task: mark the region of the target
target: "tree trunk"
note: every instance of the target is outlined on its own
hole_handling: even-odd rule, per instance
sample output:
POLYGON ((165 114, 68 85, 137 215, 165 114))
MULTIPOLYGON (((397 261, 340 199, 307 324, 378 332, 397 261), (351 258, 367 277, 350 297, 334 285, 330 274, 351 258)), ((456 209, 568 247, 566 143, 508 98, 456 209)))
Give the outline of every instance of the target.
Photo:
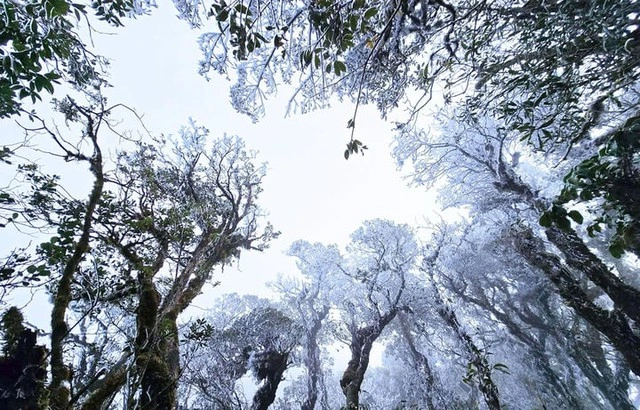
POLYGON ((159 320, 158 314, 160 299, 160 295, 156 289, 151 276, 143 270, 140 274, 139 287, 140 285, 139 304, 137 314, 137 337, 136 342, 137 352, 136 365, 138 374, 140 378, 140 407, 152 409, 173 409, 175 405, 177 382, 166 360, 165 344, 162 338, 169 335, 172 329, 165 329, 166 320, 159 320))
POLYGON ((617 308, 639 324, 640 324, 640 291, 626 284, 618 277, 613 274, 602 260, 592 253, 591 251, 576 234, 575 231, 569 229, 565 230, 556 227, 546 228, 546 235, 553 244, 558 247, 565 257, 567 264, 576 271, 584 273, 588 279, 601 288, 615 303, 617 308))
POLYGON ((582 289, 579 283, 573 276, 569 268, 563 264, 559 257, 546 251, 543 241, 535 236, 529 228, 523 228, 517 236, 515 243, 516 248, 531 265, 541 269, 544 274, 556 287, 560 295, 570 307, 574 309, 578 314, 599 331, 607 337, 614 347, 626 360, 630 368, 636 375, 640 375, 640 338, 632 330, 625 315, 615 308, 610 312, 594 304, 582 289))
MULTIPOLYGON (((465 302, 471 303, 491 313, 495 318, 506 326, 512 336, 528 347, 534 361, 547 381, 547 385, 553 390, 550 393, 561 402, 568 405, 573 409, 581 409, 583 408, 573 393, 573 389, 569 388, 553 369, 546 351, 544 343, 524 331, 522 327, 515 322, 510 315, 497 309, 481 292, 475 298, 452 286, 447 287, 465 302)), ((527 320, 525 325, 544 330, 541 326, 544 322, 541 318, 540 320, 527 320)), ((528 318, 530 319, 533 314, 529 309, 529 314, 528 318)), ((516 307, 511 307, 517 316, 516 307)))
POLYGON ((439 315, 453 330, 460 341, 468 356, 469 362, 476 370, 479 389, 483 395, 485 402, 490 410, 500 410, 501 408, 498 389, 491 377, 491 369, 485 355, 475 344, 472 339, 461 326, 454 311, 450 307, 446 306, 434 283, 434 293, 439 315))
POLYGON ((301 407, 301 410, 314 410, 318 397, 318 381, 322 371, 320 360, 320 351, 317 340, 319 332, 322 326, 322 322, 329 312, 329 307, 325 306, 322 311, 318 312, 314 318, 312 328, 307 332, 306 355, 305 362, 306 362, 308 374, 307 381, 307 396, 301 407))
POLYGON ((254 395, 252 402, 251 410, 266 410, 275 400, 277 389, 288 366, 288 353, 270 351, 260 355, 259 361, 257 374, 259 379, 264 380, 263 383, 254 395))
POLYGON ((346 408, 350 410, 359 408, 359 395, 364 376, 369 364, 369 360, 373 342, 377 339, 386 326, 394 319, 398 312, 397 307, 379 318, 375 324, 361 328, 355 329, 351 329, 351 341, 350 346, 351 358, 343 375, 340 381, 340 385, 345 396, 346 400, 346 408))
POLYGON ((401 313, 399 316, 400 328, 402 335, 408 346, 411 357, 414 367, 419 374, 424 374, 425 389, 427 394, 426 397, 426 405, 429 410, 435 410, 442 407, 445 401, 439 400, 439 406, 435 407, 433 399, 437 392, 435 384, 435 378, 427 357, 419 351, 417 349, 413 337, 410 332, 405 313, 401 313))
MULTIPOLYGON (((566 265, 555 255, 546 251, 544 243, 534 235, 530 228, 522 229, 516 241, 516 248, 530 264, 542 270, 547 278, 556 286, 558 293, 575 312, 607 337, 628 363, 630 368, 636 375, 640 375, 640 338, 631 330, 627 317, 640 324, 640 307, 637 302, 640 298, 640 291, 626 284, 611 272, 601 260, 589 250, 582 240, 571 229, 563 230, 557 227, 551 227, 546 230, 547 237, 562 252, 566 259, 566 265), (592 303, 571 272, 570 267, 584 274, 614 301, 616 306, 613 311, 607 311, 592 303)), ((519 200, 532 206, 540 212, 546 211, 546 205, 538 199, 529 186, 517 178, 514 172, 501 161, 501 167, 506 170, 500 173, 500 181, 495 184, 499 190, 517 195, 519 200)))
POLYGON ((94 151, 93 156, 88 160, 83 156, 78 155, 76 159, 90 162, 90 169, 95 178, 88 200, 79 239, 75 244, 72 254, 65 264, 54 295, 51 317, 51 351, 50 355, 51 381, 49 386, 50 394, 50 405, 53 410, 67 409, 70 398, 70 391, 66 384, 71 376, 70 369, 65 365, 63 356, 64 346, 64 340, 68 334, 68 327, 66 321, 66 313, 71 300, 71 286, 74 275, 89 249, 90 236, 92 229, 94 213, 101 198, 104 186, 102 155, 97 139, 92 118, 87 114, 81 111, 86 117, 88 122, 86 127, 87 133, 92 143, 94 151))

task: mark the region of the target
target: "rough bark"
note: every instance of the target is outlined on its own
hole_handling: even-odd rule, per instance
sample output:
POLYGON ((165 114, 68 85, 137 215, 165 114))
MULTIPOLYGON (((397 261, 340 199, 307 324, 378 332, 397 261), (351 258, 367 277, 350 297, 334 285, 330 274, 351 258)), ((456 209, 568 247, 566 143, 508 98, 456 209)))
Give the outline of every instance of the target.
POLYGON ((565 258, 567 265, 579 272, 584 273, 588 279, 601 288, 614 302, 617 308, 639 324, 640 322, 640 291, 626 284, 618 277, 614 275, 602 260, 592 253, 591 251, 576 234, 575 231, 568 229, 561 229, 557 227, 546 228, 546 234, 552 244, 558 247, 563 254, 565 258))
MULTIPOLYGON (((308 377, 307 378, 307 396, 301 407, 301 410, 314 410, 318 397, 318 383, 322 370, 320 360, 320 349, 318 345, 318 335, 321 329, 323 321, 329 313, 329 306, 324 306, 320 312, 316 312, 314 316, 311 328, 307 331, 305 353, 305 362, 307 366, 308 377)), ((314 301, 310 300, 311 304, 314 301)))
POLYGON ((65 365, 63 356, 64 340, 68 333, 68 329, 65 316, 71 300, 71 286, 73 278, 80 264, 89 250, 89 241, 92 228, 93 216, 103 192, 104 182, 102 156, 95 132, 93 117, 78 107, 79 111, 87 118, 86 133, 92 143, 94 152, 91 158, 87 158, 79 154, 75 154, 73 158, 89 162, 91 171, 95 179, 89 196, 79 239, 74 246, 74 250, 71 256, 65 263, 55 294, 51 316, 51 351, 50 355, 51 381, 49 387, 51 399, 49 404, 53 410, 67 409, 70 397, 69 389, 66 384, 70 377, 70 369, 65 365))
POLYGON ((261 354, 259 358, 256 358, 258 368, 256 373, 259 379, 264 381, 254 395, 252 402, 251 410, 266 410, 275 400, 277 389, 288 366, 288 358, 289 354, 285 352, 278 352, 270 351, 261 354))
POLYGON ((101 379, 94 383, 87 398, 82 402, 81 410, 93 410, 105 408, 105 404, 120 390, 126 381, 127 375, 127 368, 123 365, 117 365, 112 368, 110 372, 101 379))
POLYGON ((384 315, 379 317, 375 324, 359 328, 353 328, 351 331, 351 340, 350 345, 351 357, 340 381, 340 385, 345 396, 346 400, 346 408, 349 410, 359 408, 359 395, 366 371, 368 367, 373 342, 377 339, 386 326, 394 319, 398 312, 398 308, 395 308, 384 315))
POLYGON ((543 241, 535 236, 529 228, 523 228, 516 236, 516 248, 531 265, 539 268, 555 286, 559 294, 565 301, 572 308, 583 318, 595 328, 608 338, 614 347, 626 360, 630 368, 636 375, 640 375, 640 338, 632 330, 625 315, 617 309, 608 311, 594 304, 582 289, 579 282, 575 279, 569 267, 562 263, 559 257, 546 251, 543 241))

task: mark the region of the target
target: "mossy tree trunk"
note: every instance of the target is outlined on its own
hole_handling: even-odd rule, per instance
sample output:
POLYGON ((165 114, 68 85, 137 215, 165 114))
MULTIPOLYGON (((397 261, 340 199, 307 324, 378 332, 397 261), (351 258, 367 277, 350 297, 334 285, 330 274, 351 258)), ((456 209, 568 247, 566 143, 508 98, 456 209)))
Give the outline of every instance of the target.
POLYGON ((70 370, 64 361, 63 353, 64 349, 64 341, 68 334, 68 327, 66 321, 66 315, 71 299, 71 285, 79 267, 89 249, 89 244, 95 212, 102 195, 104 186, 103 163, 101 150, 97 140, 97 131, 106 112, 102 112, 96 117, 95 113, 74 104, 74 108, 86 120, 84 136, 91 142, 93 150, 92 156, 88 157, 78 152, 73 152, 66 150, 67 157, 79 161, 87 161, 90 165, 90 169, 95 179, 86 206, 79 237, 73 248, 72 254, 64 264, 61 276, 54 292, 53 305, 51 316, 51 351, 50 355, 51 381, 49 387, 51 399, 50 405, 53 410, 62 410, 68 408, 70 397, 70 393, 67 383, 70 378, 70 370))
POLYGON ((617 306, 611 312, 593 303, 574 276, 569 266, 565 265, 559 257, 547 251, 543 241, 534 235, 530 228, 523 228, 515 236, 515 246, 519 253, 533 266, 537 267, 555 286, 559 294, 570 307, 590 324, 608 338, 611 343, 624 358, 633 373, 640 376, 640 339, 630 326, 628 318, 617 306))
POLYGON ((374 324, 358 328, 353 327, 350 329, 351 335, 350 349, 351 357, 344 372, 340 381, 340 385, 346 400, 346 408, 350 410, 359 408, 359 395, 366 371, 368 367, 372 345, 387 325, 394 319, 398 312, 398 308, 395 308, 380 317, 374 324))

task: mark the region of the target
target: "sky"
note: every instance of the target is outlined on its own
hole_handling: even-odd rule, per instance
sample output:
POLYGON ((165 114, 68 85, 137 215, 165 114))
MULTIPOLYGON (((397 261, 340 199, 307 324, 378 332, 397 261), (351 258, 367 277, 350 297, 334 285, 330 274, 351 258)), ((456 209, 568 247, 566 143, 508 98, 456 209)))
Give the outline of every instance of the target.
MULTIPOLYGON (((247 117, 235 112, 230 103, 229 90, 231 83, 221 76, 214 76, 208 81, 197 73, 200 54, 197 43, 199 33, 175 17, 175 10, 171 4, 163 3, 149 15, 125 21, 125 28, 101 28, 102 33, 93 33, 93 45, 98 52, 110 59, 109 81, 113 87, 105 90, 110 104, 122 103, 134 109, 142 116, 145 127, 153 135, 174 133, 191 118, 209 129, 212 137, 230 134, 242 136, 248 148, 259 151, 258 159, 269 164, 259 204, 269 214, 267 218, 282 235, 265 252, 244 252, 238 262, 215 274, 213 280, 222 282, 216 289, 207 289, 195 302, 192 314, 211 305, 220 294, 235 292, 269 296, 267 282, 272 281, 280 274, 292 274, 296 270, 294 260, 285 255, 288 245, 299 238, 314 242, 347 244, 350 234, 366 219, 383 218, 418 226, 437 210, 434 196, 420 188, 409 188, 390 155, 392 124, 383 122, 373 107, 360 107, 356 137, 369 147, 365 155, 344 160, 343 153, 350 134, 346 126, 353 113, 353 105, 337 102, 330 109, 285 118, 285 106, 291 91, 283 87, 278 97, 269 101, 265 118, 255 124, 247 117)), ((52 163, 50 172, 63 173, 63 184, 75 186, 78 196, 87 195, 90 173, 66 163, 61 169, 52 163)), ((47 329, 49 320, 48 315, 32 319, 32 323, 47 329)), ((0 124, 0 131, 6 133, 11 124, 0 124)), ((132 120, 122 126, 139 127, 132 120)), ((49 161, 46 154, 42 154, 41 163, 49 161)), ((113 153, 118 147, 113 146, 108 149, 113 153)))
MULTIPOLYGON (((264 295, 266 282, 275 278, 278 273, 288 274, 296 265, 284 253, 292 241, 300 239, 316 242, 346 244, 350 235, 365 219, 382 218, 414 224, 423 222, 423 215, 433 212, 435 205, 433 196, 418 188, 410 189, 390 157, 391 125, 382 121, 373 107, 364 107, 358 120, 357 137, 370 147, 366 155, 344 160, 343 153, 349 134, 346 125, 352 114, 353 105, 336 103, 331 109, 285 118, 286 101, 290 95, 283 86, 279 96, 268 103, 266 117, 254 125, 248 117, 235 112, 231 106, 229 95, 230 82, 221 76, 212 75, 210 82, 196 72, 201 55, 197 45, 198 32, 176 18, 173 6, 163 3, 153 14, 129 23, 115 35, 96 38, 96 48, 111 58, 112 103, 122 101, 143 114, 146 127, 153 133, 173 133, 190 118, 209 129, 213 137, 226 133, 241 136, 249 148, 259 151, 259 158, 269 164, 260 200, 261 207, 269 213, 268 219, 281 234, 268 251, 244 253, 235 269, 227 268, 216 280, 223 281, 215 293, 237 292, 264 295)), ((205 303, 206 295, 195 303, 205 303)))

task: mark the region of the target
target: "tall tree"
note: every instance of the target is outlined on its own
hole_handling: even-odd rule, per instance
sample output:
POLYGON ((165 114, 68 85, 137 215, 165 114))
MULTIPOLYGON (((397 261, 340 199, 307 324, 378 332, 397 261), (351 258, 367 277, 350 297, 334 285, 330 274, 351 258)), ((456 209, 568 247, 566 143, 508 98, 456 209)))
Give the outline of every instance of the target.
POLYGON ((371 351, 374 343, 393 319, 406 308, 405 290, 415 267, 418 249, 412 230, 406 225, 399 225, 387 220, 374 220, 366 222, 352 234, 350 244, 347 248, 348 255, 346 264, 341 270, 350 278, 349 293, 351 298, 343 303, 342 308, 349 339, 348 343, 351 355, 350 359, 340 381, 340 385, 346 398, 346 408, 356 410, 359 406, 359 396, 364 377, 369 365, 371 351))
MULTIPOLYGON (((631 330, 638 318, 637 306, 631 302, 640 296, 636 288, 619 276, 589 247, 571 224, 571 220, 582 222, 583 216, 575 211, 560 211, 556 205, 554 214, 539 219, 547 228, 538 237, 538 217, 556 197, 552 192, 546 198, 542 189, 534 189, 532 183, 544 183, 544 166, 538 166, 537 174, 519 173, 522 169, 527 170, 536 164, 521 164, 520 159, 528 150, 528 146, 517 140, 517 136, 503 127, 502 121, 486 117, 465 123, 448 120, 443 125, 444 134, 432 135, 422 132, 406 132, 399 137, 396 154, 400 161, 407 159, 413 161, 415 181, 430 186, 443 177, 456 188, 448 190, 445 199, 448 203, 471 204, 476 215, 494 210, 524 226, 515 236, 521 235, 516 251, 527 256, 530 264, 538 268, 554 285, 557 291, 576 312, 606 336, 624 357, 633 371, 638 375, 636 351, 637 341, 631 330), (585 291, 576 292, 584 278, 615 302, 615 307, 609 311, 598 306, 585 291), (548 251, 541 253, 546 246, 546 242, 558 248, 564 257, 564 262, 548 251), (603 319, 609 315, 616 317, 615 321, 603 319), (547 224, 545 218, 553 219, 554 224, 547 224)), ((548 180, 552 181, 557 171, 547 169, 548 180)))
POLYGON ((275 285, 284 303, 288 305, 304 330, 302 363, 306 371, 306 396, 303 401, 301 408, 307 410, 314 410, 325 387, 323 363, 321 359, 321 342, 323 338, 323 329, 326 325, 331 310, 338 302, 335 297, 337 288, 341 286, 342 276, 338 268, 341 261, 341 256, 336 246, 327 247, 318 243, 313 244, 303 241, 296 241, 290 246, 289 255, 297 258, 297 267, 302 276, 302 280, 298 280, 294 277, 281 278, 275 285))
POLYGON ((58 104, 68 121, 82 125, 80 139, 90 142, 88 153, 77 149, 71 138, 42 122, 42 129, 57 143, 66 159, 88 163, 94 176, 93 186, 86 201, 70 198, 56 182, 56 178, 40 174, 32 165, 22 167, 33 188, 24 211, 34 222, 41 221, 58 232, 50 240, 40 245, 37 251, 37 261, 26 269, 56 280, 50 288, 53 301, 51 347, 51 407, 61 409, 78 402, 85 408, 97 408, 105 403, 128 382, 132 401, 156 408, 173 408, 180 370, 177 319, 209 281, 216 268, 239 256, 241 249, 263 249, 276 234, 268 223, 260 227, 262 212, 256 203, 265 168, 254 164, 255 153, 246 150, 242 141, 234 136, 217 139, 211 149, 207 148, 207 130, 193 124, 180 130, 179 139, 171 141, 135 142, 129 152, 121 154, 114 170, 106 172, 98 136, 112 125, 108 117, 118 107, 108 107, 99 95, 93 105, 84 107, 67 98, 58 104), (120 311, 136 322, 131 349, 122 349, 113 366, 79 391, 71 392, 68 384, 72 371, 70 358, 65 355, 76 326, 68 323, 70 306, 76 297, 92 298, 96 303, 83 305, 88 308, 87 315, 125 297, 133 299, 126 309, 120 311), (120 286, 120 291, 106 291, 89 279, 93 270, 104 280, 120 286))
POLYGON ((53 94, 55 85, 65 82, 79 88, 98 86, 105 83, 104 72, 107 61, 104 57, 96 55, 80 33, 84 30, 94 31, 91 14, 113 26, 123 26, 122 19, 126 16, 135 16, 147 13, 153 5, 153 1, 141 0, 93 1, 88 5, 65 0, 35 1, 31 0, 26 2, 11 0, 0 4, 0 58, 2 58, 2 69, 0 73, 0 118, 18 114, 22 108, 21 100, 29 97, 34 103, 42 98, 40 93, 44 90, 53 94), (82 26, 86 20, 87 26, 82 26))
POLYGON ((285 372, 291 364, 294 351, 301 345, 302 329, 269 301, 250 296, 225 295, 222 301, 212 310, 211 315, 206 321, 207 331, 203 332, 202 323, 195 322, 185 336, 189 341, 190 353, 186 355, 183 388, 192 387, 196 392, 181 401, 185 407, 196 405, 224 409, 252 408, 258 410, 265 410, 274 402, 278 388, 285 372), (260 384, 254 394, 249 404, 243 396, 239 380, 250 371, 260 384))

